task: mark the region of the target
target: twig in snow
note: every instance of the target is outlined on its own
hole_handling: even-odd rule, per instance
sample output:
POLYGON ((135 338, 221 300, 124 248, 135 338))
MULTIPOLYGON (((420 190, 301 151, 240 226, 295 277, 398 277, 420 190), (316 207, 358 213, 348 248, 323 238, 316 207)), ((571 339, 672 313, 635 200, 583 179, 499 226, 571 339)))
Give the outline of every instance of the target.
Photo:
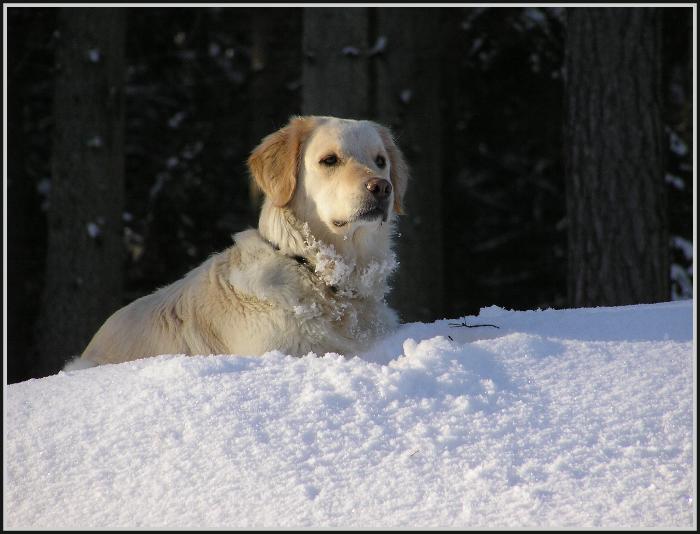
POLYGON ((467 322, 464 322, 460 323, 449 323, 449 326, 454 327, 465 327, 469 328, 484 327, 493 327, 499 329, 500 327, 496 325, 489 324, 485 324, 469 325, 465 323, 467 322))

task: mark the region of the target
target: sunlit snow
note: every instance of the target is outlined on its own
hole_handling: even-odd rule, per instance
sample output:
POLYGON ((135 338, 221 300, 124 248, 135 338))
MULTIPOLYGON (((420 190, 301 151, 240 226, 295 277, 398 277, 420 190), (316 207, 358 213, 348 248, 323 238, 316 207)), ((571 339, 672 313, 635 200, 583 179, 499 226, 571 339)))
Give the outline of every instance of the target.
POLYGON ((296 358, 273 352, 260 357, 230 356, 164 356, 66 373, 7 386, 5 408, 5 527, 105 527, 230 528, 253 527, 490 527, 692 527, 696 520, 693 452, 694 372, 692 301, 679 302, 612 308, 515 312, 485 307, 479 316, 405 325, 359 357, 347 358, 333 354, 296 358), (495 325, 471 328, 451 324, 495 325))

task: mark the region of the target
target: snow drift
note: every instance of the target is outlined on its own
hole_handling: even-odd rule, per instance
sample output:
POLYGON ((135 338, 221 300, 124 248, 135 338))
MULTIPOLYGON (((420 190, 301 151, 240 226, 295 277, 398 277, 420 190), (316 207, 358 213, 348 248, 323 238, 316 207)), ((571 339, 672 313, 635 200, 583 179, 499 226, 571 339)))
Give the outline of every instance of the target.
POLYGON ((630 307, 512 312, 491 306, 477 316, 426 324, 407 324, 360 357, 348 359, 334 354, 296 358, 273 352, 257 358, 237 356, 165 356, 73 372, 7 386, 5 408, 5 527, 182 527, 690 527, 695 526, 693 428, 694 392, 693 309, 691 301, 630 307), (473 328, 449 326, 461 322, 500 326, 473 328))

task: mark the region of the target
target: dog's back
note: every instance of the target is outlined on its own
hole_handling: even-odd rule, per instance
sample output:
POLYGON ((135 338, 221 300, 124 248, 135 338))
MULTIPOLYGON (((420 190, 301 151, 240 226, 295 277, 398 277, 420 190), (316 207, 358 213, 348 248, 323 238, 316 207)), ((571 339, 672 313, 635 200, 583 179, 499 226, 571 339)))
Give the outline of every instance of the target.
POLYGON ((138 299, 114 313, 97 332, 82 354, 82 358, 100 364, 117 363, 160 354, 206 354, 217 353, 224 349, 214 336, 208 335, 208 328, 193 327, 193 322, 206 323, 208 301, 207 280, 220 262, 225 260, 228 250, 214 256, 179 280, 148 295, 138 299))

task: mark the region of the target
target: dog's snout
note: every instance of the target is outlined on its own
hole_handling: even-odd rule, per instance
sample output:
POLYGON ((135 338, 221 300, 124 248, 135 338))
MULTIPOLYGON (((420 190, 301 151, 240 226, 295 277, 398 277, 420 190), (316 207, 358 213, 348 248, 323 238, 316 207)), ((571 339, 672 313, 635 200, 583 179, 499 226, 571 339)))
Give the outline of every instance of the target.
POLYGON ((380 199, 384 199, 388 197, 391 193, 392 189, 391 183, 385 179, 379 178, 372 178, 365 183, 366 189, 372 193, 376 198, 380 199))

